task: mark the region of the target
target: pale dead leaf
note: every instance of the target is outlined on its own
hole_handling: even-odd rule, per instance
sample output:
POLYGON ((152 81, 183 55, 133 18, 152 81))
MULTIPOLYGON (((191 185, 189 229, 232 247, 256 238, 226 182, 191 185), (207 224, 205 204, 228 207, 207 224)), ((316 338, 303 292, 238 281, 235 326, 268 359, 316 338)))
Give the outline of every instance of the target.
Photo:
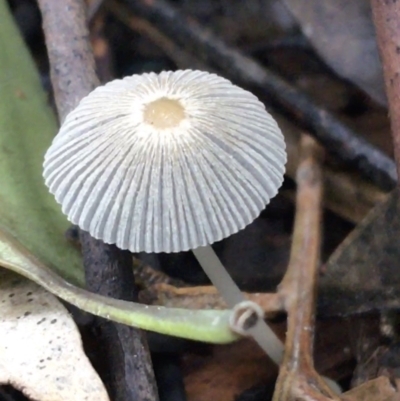
POLYGON ((81 401, 85 400, 108 401, 109 399, 103 384, 92 367, 83 351, 81 340, 77 327, 66 309, 54 296, 35 284, 22 277, 1 268, 0 273, 0 383, 9 384, 22 391, 33 400, 44 401, 81 401))
POLYGON ((336 73, 352 82, 371 96, 374 100, 383 105, 387 104, 385 93, 381 63, 375 37, 375 32, 371 14, 369 0, 283 0, 288 9, 300 24, 302 30, 321 57, 336 73))

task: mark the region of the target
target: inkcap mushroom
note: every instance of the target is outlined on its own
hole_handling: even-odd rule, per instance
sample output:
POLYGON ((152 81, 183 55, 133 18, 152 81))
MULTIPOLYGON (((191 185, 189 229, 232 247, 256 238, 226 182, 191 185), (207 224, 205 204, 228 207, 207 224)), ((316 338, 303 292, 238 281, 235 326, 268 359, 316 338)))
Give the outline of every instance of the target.
MULTIPOLYGON (((211 244, 237 232, 252 222, 276 194, 283 181, 286 160, 285 143, 279 127, 260 101, 251 93, 236 86, 226 79, 203 71, 181 70, 135 75, 113 81, 95 89, 66 118, 45 156, 44 167, 45 182, 70 221, 96 238, 134 252, 176 252, 192 250, 204 270, 231 308, 243 301, 244 297, 211 248, 211 244)), ((253 335, 273 359, 278 360, 283 346, 271 331, 267 336, 265 324, 260 324, 253 335)))

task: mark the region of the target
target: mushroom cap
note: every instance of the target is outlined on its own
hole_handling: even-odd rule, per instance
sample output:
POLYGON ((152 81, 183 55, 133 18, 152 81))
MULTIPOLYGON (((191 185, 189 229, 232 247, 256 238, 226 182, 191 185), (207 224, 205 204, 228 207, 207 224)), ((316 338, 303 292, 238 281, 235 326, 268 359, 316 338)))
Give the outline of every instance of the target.
POLYGON ((203 71, 181 70, 176 72, 147 73, 113 81, 95 89, 66 118, 45 156, 44 167, 45 182, 70 221, 96 238, 134 252, 179 252, 211 244, 241 230, 255 219, 276 194, 283 181, 286 160, 285 143, 279 127, 260 101, 252 94, 234 85, 226 79, 203 71))

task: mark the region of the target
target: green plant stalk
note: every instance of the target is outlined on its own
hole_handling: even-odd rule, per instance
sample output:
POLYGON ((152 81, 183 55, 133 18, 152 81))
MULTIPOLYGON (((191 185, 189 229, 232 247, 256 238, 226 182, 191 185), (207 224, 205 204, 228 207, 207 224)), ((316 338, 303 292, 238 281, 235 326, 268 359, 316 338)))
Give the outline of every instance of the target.
POLYGON ((230 329, 229 321, 231 314, 231 310, 190 310, 146 305, 113 299, 92 293, 70 284, 37 259, 14 238, 6 232, 0 230, 0 265, 21 275, 35 282, 47 290, 65 301, 74 305, 83 310, 98 316, 131 326, 160 333, 194 340, 219 344, 233 342, 240 337, 230 329))

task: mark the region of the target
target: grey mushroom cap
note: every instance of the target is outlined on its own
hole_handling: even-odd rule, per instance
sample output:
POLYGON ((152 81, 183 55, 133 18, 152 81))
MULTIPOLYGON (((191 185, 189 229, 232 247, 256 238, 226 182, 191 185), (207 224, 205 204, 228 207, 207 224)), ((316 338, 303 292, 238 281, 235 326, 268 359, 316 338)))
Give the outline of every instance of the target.
POLYGON ((202 71, 182 70, 177 72, 147 73, 113 81, 94 90, 67 117, 45 156, 44 167, 45 182, 70 221, 96 238, 134 252, 179 252, 211 244, 235 233, 252 222, 276 194, 283 181, 286 159, 284 138, 275 121, 262 104, 253 94, 238 87, 222 77, 202 71))

